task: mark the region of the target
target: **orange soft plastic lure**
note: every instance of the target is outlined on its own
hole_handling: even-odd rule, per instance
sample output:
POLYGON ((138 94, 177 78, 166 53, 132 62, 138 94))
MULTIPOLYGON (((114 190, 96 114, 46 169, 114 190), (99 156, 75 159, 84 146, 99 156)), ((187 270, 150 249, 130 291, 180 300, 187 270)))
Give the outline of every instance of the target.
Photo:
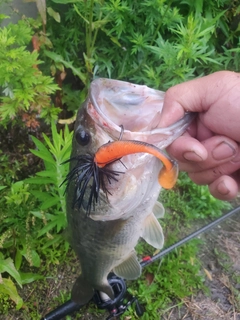
POLYGON ((166 189, 171 189, 175 185, 178 175, 178 167, 177 162, 173 160, 165 154, 158 148, 153 145, 144 142, 133 140, 120 140, 118 141, 110 142, 100 147, 95 154, 94 161, 100 169, 109 164, 120 159, 124 156, 131 154, 138 153, 147 153, 151 154, 161 160, 164 166, 160 171, 158 177, 159 184, 166 189))

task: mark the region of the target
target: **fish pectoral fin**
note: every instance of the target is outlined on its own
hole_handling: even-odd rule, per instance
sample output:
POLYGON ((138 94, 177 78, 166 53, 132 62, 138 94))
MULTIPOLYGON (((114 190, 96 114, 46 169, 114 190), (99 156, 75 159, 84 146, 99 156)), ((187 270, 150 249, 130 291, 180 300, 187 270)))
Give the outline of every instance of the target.
POLYGON ((119 265, 113 269, 114 273, 119 276, 127 280, 132 280, 138 278, 141 274, 141 266, 138 261, 135 251, 132 251, 130 256, 123 262, 119 265))
POLYGON ((160 224, 153 213, 149 214, 151 215, 148 215, 144 222, 142 238, 148 243, 155 248, 160 249, 163 247, 164 241, 164 237, 161 225, 160 224))
POLYGON ((165 210, 162 204, 163 203, 161 203, 158 201, 157 200, 153 208, 153 212, 156 218, 159 219, 164 217, 165 210))
POLYGON ((83 305, 87 304, 92 298, 94 294, 94 290, 90 284, 84 279, 82 275, 80 275, 76 280, 73 286, 71 294, 71 300, 78 304, 83 305))

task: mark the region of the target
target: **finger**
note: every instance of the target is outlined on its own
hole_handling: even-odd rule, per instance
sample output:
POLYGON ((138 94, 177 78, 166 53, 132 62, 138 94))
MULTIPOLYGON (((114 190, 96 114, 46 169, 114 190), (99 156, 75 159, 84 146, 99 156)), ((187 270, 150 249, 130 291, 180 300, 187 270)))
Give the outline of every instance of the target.
POLYGON ((208 185, 210 184, 222 176, 226 175, 230 175, 232 174, 240 168, 240 164, 239 160, 238 162, 229 161, 229 162, 222 164, 217 167, 212 168, 205 170, 197 172, 189 173, 189 176, 192 180, 194 182, 201 185, 208 185))
POLYGON ((237 182, 239 190, 240 190, 240 170, 236 171, 230 176, 237 182))
POLYGON ((213 168, 219 166, 219 165, 230 161, 234 159, 235 159, 235 163, 236 162, 240 161, 240 152, 239 145, 233 140, 225 136, 221 136, 219 135, 211 137, 210 138, 204 141, 202 141, 202 145, 204 146, 208 153, 208 156, 206 160, 199 164, 199 166, 203 169, 213 168))
POLYGON ((199 141, 203 141, 215 135, 215 133, 213 132, 203 124, 201 120, 199 115, 198 114, 192 122, 191 122, 186 131, 187 134, 188 132, 188 135, 195 138, 199 141))
POLYGON ((220 71, 207 76, 189 81, 175 86, 170 88, 165 94, 161 120, 161 126, 167 126, 173 123, 179 119, 183 116, 185 112, 206 112, 212 105, 218 101, 221 96, 223 92, 228 91, 227 87, 231 87, 231 83, 239 83, 238 74, 233 72, 225 71, 220 71))
POLYGON ((167 152, 177 160, 182 163, 189 162, 201 162, 207 159, 208 155, 208 153, 205 147, 202 143, 195 139, 191 137, 190 137, 188 133, 185 133, 185 134, 177 139, 167 148, 167 152))
POLYGON ((185 135, 180 137, 171 144, 167 149, 168 153, 172 156, 179 161, 179 166, 180 170, 190 172, 197 172, 212 168, 218 167, 222 163, 228 162, 233 159, 236 161, 240 161, 240 150, 238 144, 234 141, 224 136, 214 136, 206 140, 201 143, 195 139, 189 136, 186 132, 185 135))
POLYGON ((229 200, 233 199, 237 196, 238 192, 239 189, 238 184, 232 177, 228 176, 221 176, 221 177, 217 179, 209 185, 209 190, 212 195, 216 198, 222 200, 229 200))

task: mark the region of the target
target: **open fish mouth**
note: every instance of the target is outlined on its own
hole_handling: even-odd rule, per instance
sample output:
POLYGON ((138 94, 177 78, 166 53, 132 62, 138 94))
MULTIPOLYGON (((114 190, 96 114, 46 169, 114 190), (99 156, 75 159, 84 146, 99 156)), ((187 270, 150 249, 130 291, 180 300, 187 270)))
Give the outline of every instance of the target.
MULTIPOLYGON (((137 158, 138 165, 131 157, 127 159, 125 156, 138 153, 148 153, 159 159, 164 164, 159 166, 158 182, 161 186, 168 189, 173 187, 177 179, 178 169, 176 162, 171 159, 161 151, 185 131, 193 118, 193 114, 187 114, 174 124, 166 128, 159 127, 163 103, 164 93, 147 87, 117 80, 103 79, 97 79, 91 83, 89 95, 85 105, 85 115, 88 120, 81 123, 86 127, 91 123, 93 143, 88 147, 77 147, 77 151, 69 161, 71 165, 71 169, 63 183, 66 183, 66 191, 73 184, 72 208, 85 209, 87 216, 91 216, 91 212, 94 212, 102 197, 107 202, 111 198, 111 203, 115 203, 117 199, 127 197, 127 190, 123 191, 126 185, 120 176, 126 172, 125 178, 128 182, 135 169, 141 165, 141 169, 136 170, 138 178, 146 164, 145 156, 137 158), (125 168, 121 172, 121 167, 117 162, 124 156, 122 164, 125 168), (112 142, 104 143, 112 139, 112 142)), ((138 185, 131 186, 131 192, 136 194, 138 185)))
POLYGON ((138 85, 127 82, 116 80, 100 78, 92 81, 89 92, 89 99, 91 103, 88 104, 88 114, 94 119, 95 123, 105 130, 113 140, 118 140, 121 133, 121 125, 124 129, 122 140, 138 140, 153 144, 162 149, 166 148, 168 145, 184 132, 195 116, 194 113, 186 113, 183 118, 178 121, 174 124, 168 127, 161 127, 160 124, 164 98, 164 92, 150 88, 144 85, 138 85))
MULTIPOLYGON (((90 89, 90 97, 94 111, 98 113, 98 116, 95 116, 95 121, 100 125, 107 122, 106 130, 111 129, 111 135, 115 130, 119 136, 121 124, 124 128, 124 134, 123 139, 129 139, 128 131, 138 133, 138 137, 135 138, 142 141, 139 137, 147 134, 147 132, 157 128, 160 120, 163 102, 164 94, 162 91, 155 90, 143 85, 138 85, 122 81, 107 79, 97 79, 92 82, 90 89)), ((92 110, 90 107, 90 114, 92 110)))

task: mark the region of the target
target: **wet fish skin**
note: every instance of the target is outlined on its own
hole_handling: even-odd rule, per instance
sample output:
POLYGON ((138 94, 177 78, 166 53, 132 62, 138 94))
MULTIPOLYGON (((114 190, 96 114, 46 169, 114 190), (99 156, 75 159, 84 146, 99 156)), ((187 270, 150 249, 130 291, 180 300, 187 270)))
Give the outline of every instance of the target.
MULTIPOLYGON (((82 207, 73 206, 76 188, 75 181, 70 182, 67 192, 67 210, 68 228, 71 239, 71 243, 80 261, 81 269, 81 274, 74 284, 72 292, 72 300, 82 305, 87 303, 93 296, 95 289, 103 292, 113 299, 114 295, 107 281, 108 274, 112 271, 126 279, 134 279, 139 277, 141 273, 141 267, 137 260, 134 249, 140 237, 144 238, 147 242, 156 248, 162 249, 164 239, 162 229, 156 218, 163 215, 164 209, 157 199, 161 188, 158 183, 157 178, 162 165, 159 160, 148 154, 135 154, 122 157, 122 164, 119 160, 108 166, 114 171, 124 172, 117 177, 118 181, 112 181, 108 186, 110 194, 107 195, 100 189, 100 200, 95 205, 95 211, 91 211, 89 217, 86 213, 86 200, 89 196, 90 191, 87 187, 82 207)), ((157 120, 153 118, 149 109, 151 105, 151 93, 153 96, 155 108, 152 113, 156 112, 156 105, 159 105, 158 118, 161 111, 164 93, 143 86, 139 86, 115 80, 99 79, 92 83, 89 96, 78 113, 75 125, 75 132, 73 140, 72 157, 89 154, 93 156, 101 146, 109 141, 113 141, 119 138, 121 130, 120 125, 127 126, 123 133, 123 139, 142 140, 155 145, 160 148, 164 148, 185 131, 191 120, 192 116, 187 116, 179 122, 168 128, 157 128, 157 120), (144 113, 144 102, 148 107, 147 114, 144 113), (141 117, 146 117, 150 115, 151 119, 142 121, 141 117), (117 92, 116 100, 114 101, 114 92, 117 92), (108 95, 108 88, 112 93, 108 95), (131 132, 131 121, 133 129, 131 132), (130 102, 133 96, 133 103, 130 102), (131 109, 136 108, 136 112, 131 109), (138 106, 143 105, 142 109, 138 106)), ((71 163, 70 172, 75 164, 71 163)))
MULTIPOLYGON (((131 255, 135 256, 135 252, 126 252, 126 246, 130 246, 133 250, 139 239, 139 234, 135 232, 136 226, 136 217, 131 217, 128 219, 119 219, 107 221, 94 220, 87 216, 84 209, 79 210, 76 207, 72 208, 74 190, 75 186, 71 184, 68 190, 67 200, 68 228, 71 238, 71 243, 80 260, 81 268, 81 274, 75 283, 72 292, 72 298, 76 303, 85 304, 91 299, 94 289, 104 292, 114 299, 112 290, 109 286, 107 280, 108 273, 116 266, 121 263, 123 259, 127 259, 131 255)), ((73 152, 72 156, 89 153, 94 154, 102 143, 97 141, 96 129, 92 120, 87 113, 86 106, 81 108, 77 118, 77 127, 86 128, 87 133, 91 131, 91 141, 89 145, 80 147, 76 140, 73 138, 73 152)), ((136 264, 138 270, 133 270, 133 276, 129 278, 137 278, 141 273, 141 266, 136 264)), ((103 207, 110 205, 105 197, 102 193, 100 202, 103 207)), ((109 141, 107 140, 103 131, 104 142, 109 141)))

